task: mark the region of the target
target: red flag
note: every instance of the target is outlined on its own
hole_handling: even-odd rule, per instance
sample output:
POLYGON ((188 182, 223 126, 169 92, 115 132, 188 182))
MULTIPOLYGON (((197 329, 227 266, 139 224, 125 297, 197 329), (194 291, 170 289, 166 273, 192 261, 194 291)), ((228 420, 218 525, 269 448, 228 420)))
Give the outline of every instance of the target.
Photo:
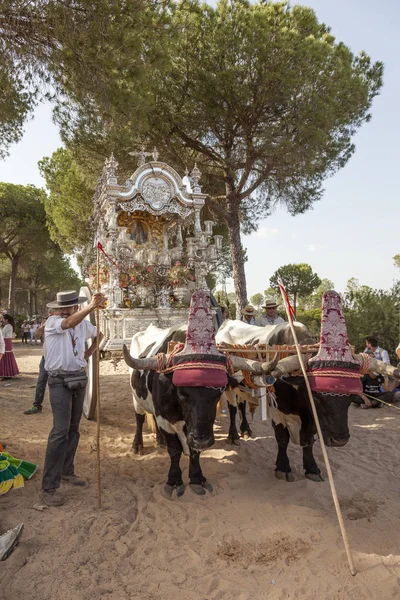
POLYGON ((280 289, 283 293, 284 298, 291 318, 293 321, 295 318, 295 313, 293 308, 290 303, 289 299, 288 294, 281 279, 279 277, 278 280, 278 284, 280 289))
POLYGON ((118 269, 119 269, 118 265, 105 251, 100 241, 97 242, 97 247, 112 264, 118 269))

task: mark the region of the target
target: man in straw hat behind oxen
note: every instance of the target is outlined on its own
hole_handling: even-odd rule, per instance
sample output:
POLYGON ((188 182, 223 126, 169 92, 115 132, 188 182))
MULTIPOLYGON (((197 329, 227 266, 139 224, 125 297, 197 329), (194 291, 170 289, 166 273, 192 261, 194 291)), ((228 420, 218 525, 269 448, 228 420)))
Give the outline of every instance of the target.
POLYGON ((241 312, 242 312, 242 316, 241 320, 246 323, 249 324, 254 325, 256 324, 255 315, 255 310, 253 306, 251 305, 246 305, 241 312))
POLYGON ((81 418, 87 382, 86 368, 87 360, 97 348, 97 334, 101 340, 102 335, 85 317, 106 302, 102 293, 95 293, 89 305, 79 311, 77 306, 88 299, 80 296, 74 291, 66 291, 57 293, 57 300, 48 304, 48 308, 57 309, 58 314, 48 317, 45 328, 45 368, 49 375, 48 382, 53 419, 53 427, 49 435, 43 475, 41 497, 48 506, 61 506, 65 501, 64 497, 57 491, 62 480, 76 486, 86 487, 88 483, 74 474, 74 459, 79 441, 79 426, 81 418), (93 340, 91 345, 85 352, 85 341, 88 337, 93 340))
POLYGON ((256 320, 256 324, 259 326, 264 327, 268 325, 274 325, 286 323, 284 319, 278 315, 277 310, 278 306, 277 302, 273 299, 267 299, 265 303, 262 307, 265 311, 263 315, 256 320))

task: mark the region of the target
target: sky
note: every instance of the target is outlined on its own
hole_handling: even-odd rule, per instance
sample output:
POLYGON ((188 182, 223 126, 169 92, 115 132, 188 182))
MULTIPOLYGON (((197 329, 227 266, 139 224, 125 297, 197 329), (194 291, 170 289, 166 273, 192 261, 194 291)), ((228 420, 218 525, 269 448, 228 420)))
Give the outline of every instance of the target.
MULTIPOLYGON (((381 60, 385 64, 384 85, 380 95, 375 99, 371 110, 372 120, 363 126, 355 137, 356 150, 346 167, 325 182, 323 199, 303 215, 292 217, 282 207, 278 207, 271 216, 261 222, 257 232, 243 238, 247 253, 246 274, 249 297, 268 288, 271 275, 281 266, 290 263, 307 262, 320 277, 332 280, 337 291, 343 291, 349 278, 355 277, 361 284, 386 289, 400 276, 399 270, 395 268, 392 257, 400 252, 400 210, 398 174, 400 170, 400 136, 398 99, 400 95, 400 77, 399 66, 400 42, 397 25, 400 17, 400 3, 395 0, 311 0, 298 0, 293 3, 312 7, 320 20, 331 27, 331 33, 355 52, 365 50, 374 61, 381 60)), ((50 104, 42 104, 36 109, 33 120, 27 122, 23 139, 11 148, 9 158, 0 162, 0 181, 45 186, 36 163, 45 156, 49 156, 62 144, 57 129, 52 120, 52 110, 50 104)), ((228 280, 227 291, 234 288, 228 280)))

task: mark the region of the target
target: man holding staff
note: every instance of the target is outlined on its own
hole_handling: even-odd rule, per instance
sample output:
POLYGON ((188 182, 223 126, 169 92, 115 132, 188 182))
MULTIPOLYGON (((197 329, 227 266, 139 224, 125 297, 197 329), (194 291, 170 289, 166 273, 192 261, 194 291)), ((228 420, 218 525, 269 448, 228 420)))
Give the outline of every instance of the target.
POLYGON ((97 334, 100 342, 103 336, 85 317, 106 303, 104 295, 100 293, 94 294, 92 300, 85 308, 78 310, 78 304, 88 301, 86 297, 79 297, 75 291, 66 291, 57 293, 57 300, 48 304, 49 308, 59 309, 59 314, 48 318, 45 328, 46 345, 45 350, 45 368, 48 373, 48 381, 53 419, 53 427, 49 435, 43 475, 41 499, 49 506, 61 506, 66 500, 58 491, 61 480, 76 486, 87 487, 87 482, 77 476, 74 471, 74 459, 79 441, 79 426, 81 418, 87 382, 86 368, 87 360, 97 349, 97 334), (85 341, 89 338, 93 339, 91 345, 85 352, 85 341))

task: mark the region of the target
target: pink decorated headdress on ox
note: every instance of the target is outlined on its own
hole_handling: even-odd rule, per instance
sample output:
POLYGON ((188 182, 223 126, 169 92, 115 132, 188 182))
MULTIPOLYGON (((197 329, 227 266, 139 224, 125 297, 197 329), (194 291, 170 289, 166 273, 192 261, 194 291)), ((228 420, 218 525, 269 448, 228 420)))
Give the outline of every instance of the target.
POLYGON ((183 350, 175 355, 172 360, 173 372, 173 383, 177 386, 202 387, 225 387, 227 383, 227 364, 225 355, 217 351, 215 340, 215 330, 213 322, 209 292, 202 289, 193 293, 191 300, 186 341, 183 350))
POLYGON ((308 377, 312 391, 323 393, 354 394, 362 394, 362 386, 360 378, 360 363, 353 357, 348 338, 347 330, 340 297, 336 291, 328 291, 323 294, 320 340, 320 348, 318 354, 308 361, 308 377))

